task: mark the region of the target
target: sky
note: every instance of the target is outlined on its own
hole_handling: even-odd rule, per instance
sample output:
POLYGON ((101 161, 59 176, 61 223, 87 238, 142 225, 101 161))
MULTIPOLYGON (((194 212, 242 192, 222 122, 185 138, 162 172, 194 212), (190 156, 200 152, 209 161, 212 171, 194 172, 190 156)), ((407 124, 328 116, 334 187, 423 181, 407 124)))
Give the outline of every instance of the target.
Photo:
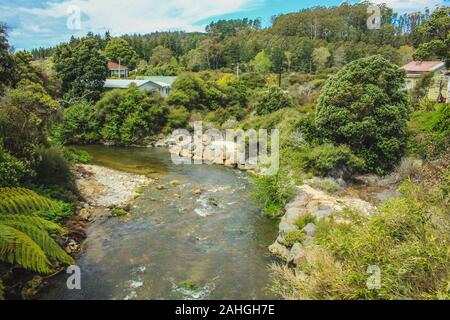
MULTIPOLYGON (((72 35, 81 36, 91 31, 95 33, 102 33, 109 31, 114 37, 128 33, 147 33, 155 31, 204 31, 205 26, 211 22, 220 19, 242 18, 247 17, 252 19, 261 18, 264 26, 269 25, 272 16, 289 12, 294 12, 307 7, 339 5, 343 0, 13 0, 0 0, 0 21, 7 24, 10 44, 17 50, 54 46, 60 42, 69 40, 72 35)), ((431 9, 438 5, 450 5, 450 0, 371 0, 375 3, 382 2, 386 3, 397 12, 407 12, 423 10, 426 6, 431 9)), ((359 0, 348 0, 353 3, 359 0)))

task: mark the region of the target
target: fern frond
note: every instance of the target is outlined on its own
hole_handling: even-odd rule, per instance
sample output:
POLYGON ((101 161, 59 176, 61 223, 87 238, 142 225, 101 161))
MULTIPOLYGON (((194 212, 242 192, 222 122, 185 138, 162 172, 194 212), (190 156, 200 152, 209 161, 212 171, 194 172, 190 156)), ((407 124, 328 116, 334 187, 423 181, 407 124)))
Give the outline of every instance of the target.
POLYGON ((0 224, 0 260, 6 261, 10 263, 16 263, 24 267, 24 268, 36 271, 40 273, 51 273, 50 263, 44 252, 35 241, 23 232, 11 226, 4 224, 0 224))
POLYGON ((44 252, 48 257, 53 257, 56 261, 60 261, 69 264, 74 264, 73 258, 68 255, 49 235, 46 231, 40 229, 32 225, 26 223, 14 221, 3 221, 2 224, 12 227, 24 233, 32 239, 44 252))
POLYGON ((55 210, 59 208, 56 202, 40 195, 31 190, 23 188, 8 188, 0 188, 0 213, 17 214, 30 214, 34 212, 48 210, 55 210))
POLYGON ((64 230, 62 227, 55 223, 36 216, 27 215, 11 214, 0 214, 0 224, 7 222, 19 222, 23 223, 30 224, 40 229, 44 230, 53 231, 57 231, 61 232, 64 230))

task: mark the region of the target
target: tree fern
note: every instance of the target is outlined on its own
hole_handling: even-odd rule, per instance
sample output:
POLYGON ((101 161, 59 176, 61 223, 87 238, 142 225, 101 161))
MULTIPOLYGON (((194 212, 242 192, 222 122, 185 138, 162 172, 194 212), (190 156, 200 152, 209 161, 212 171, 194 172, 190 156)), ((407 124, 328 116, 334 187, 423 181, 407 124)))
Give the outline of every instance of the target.
POLYGON ((58 202, 39 195, 33 191, 23 188, 0 188, 0 260, 12 263, 16 263, 27 269, 43 273, 48 273, 52 271, 52 261, 73 264, 74 260, 61 248, 48 233, 56 231, 61 233, 65 230, 57 224, 36 215, 42 212, 58 209, 58 202))
POLYGON ((54 201, 45 197, 39 195, 33 191, 23 188, 0 188, 0 213, 17 214, 30 214, 34 212, 49 210, 59 210, 57 203, 54 201))
POLYGON ((47 256, 53 258, 57 261, 60 261, 69 264, 73 264, 74 260, 52 239, 46 231, 39 228, 28 223, 13 221, 2 221, 3 224, 14 228, 24 233, 30 237, 44 252, 47 256))
POLYGON ((4 224, 0 224, 0 256, 2 260, 11 263, 16 263, 27 269, 33 270, 42 273, 51 273, 50 262, 44 252, 37 243, 32 240, 28 235, 10 226, 4 224))
POLYGON ((44 219, 39 217, 23 215, 7 214, 0 214, 0 224, 3 222, 19 222, 23 223, 30 224, 44 230, 53 231, 63 232, 64 230, 62 227, 55 223, 44 219))

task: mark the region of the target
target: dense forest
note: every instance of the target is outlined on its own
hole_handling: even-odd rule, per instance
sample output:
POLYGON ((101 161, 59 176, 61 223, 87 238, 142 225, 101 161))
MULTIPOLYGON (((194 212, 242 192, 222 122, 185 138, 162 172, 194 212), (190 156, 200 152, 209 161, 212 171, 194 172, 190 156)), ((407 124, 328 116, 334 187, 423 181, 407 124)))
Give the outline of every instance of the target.
MULTIPOLYGON (((76 214, 80 198, 71 169, 74 163, 88 162, 91 156, 70 146, 83 144, 134 145, 146 146, 180 128, 189 128, 192 121, 202 120, 222 129, 278 128, 281 132, 281 168, 276 176, 255 178, 255 199, 269 217, 277 219, 294 194, 295 186, 314 176, 347 181, 360 174, 386 175, 393 172, 398 175, 401 196, 382 207, 380 216, 366 221, 356 221, 353 227, 340 225, 335 220, 321 226, 317 242, 323 247, 322 260, 315 261, 314 271, 302 280, 294 277, 291 269, 274 267, 274 290, 286 298, 327 299, 331 298, 360 299, 448 298, 448 208, 449 186, 448 151, 450 140, 449 105, 426 99, 426 90, 430 83, 425 78, 410 96, 404 89, 404 71, 398 67, 414 59, 450 61, 450 10, 446 7, 429 12, 398 15, 386 6, 381 6, 382 18, 380 30, 367 29, 367 2, 353 5, 345 3, 336 7, 316 7, 274 17, 270 27, 262 28, 260 20, 222 20, 210 23, 204 33, 166 32, 115 37, 90 33, 52 48, 13 52, 8 42, 6 26, 0 25, 0 262, 0 300, 4 289, 15 287, 11 266, 18 265, 35 273, 49 274, 74 261, 60 246, 65 219, 76 214), (122 90, 104 91, 103 84, 108 75, 107 61, 120 62, 133 70, 129 78, 145 75, 178 75, 166 100, 156 93, 141 91, 135 86, 122 90), (356 262, 386 265, 386 287, 378 294, 364 287, 365 271, 356 262), (424 164, 419 168, 410 158, 421 160, 424 164), (404 273, 396 274, 400 264, 404 273)), ((334 181, 321 187, 332 193, 334 181)), ((6 297, 21 295, 9 289, 6 297)))

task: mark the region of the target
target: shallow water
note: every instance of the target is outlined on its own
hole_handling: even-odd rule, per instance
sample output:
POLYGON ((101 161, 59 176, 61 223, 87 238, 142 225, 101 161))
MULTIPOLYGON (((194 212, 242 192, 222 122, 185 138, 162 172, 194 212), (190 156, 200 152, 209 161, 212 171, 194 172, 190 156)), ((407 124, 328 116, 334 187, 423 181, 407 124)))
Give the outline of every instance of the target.
POLYGON ((94 156, 94 163, 121 170, 161 177, 159 184, 165 185, 166 189, 159 191, 152 185, 143 189, 142 195, 132 204, 132 218, 112 218, 94 224, 88 229, 87 248, 76 263, 81 267, 81 290, 68 290, 66 286, 67 274, 54 277, 40 295, 41 299, 262 299, 275 297, 267 290, 269 279, 267 267, 273 261, 267 254, 267 247, 276 238, 277 230, 275 222, 264 217, 251 201, 249 180, 246 174, 237 170, 213 165, 173 165, 166 149, 96 147, 85 147, 94 156), (191 193, 198 188, 205 190, 199 197, 191 193), (182 185, 172 187, 169 182, 178 179, 182 185))

